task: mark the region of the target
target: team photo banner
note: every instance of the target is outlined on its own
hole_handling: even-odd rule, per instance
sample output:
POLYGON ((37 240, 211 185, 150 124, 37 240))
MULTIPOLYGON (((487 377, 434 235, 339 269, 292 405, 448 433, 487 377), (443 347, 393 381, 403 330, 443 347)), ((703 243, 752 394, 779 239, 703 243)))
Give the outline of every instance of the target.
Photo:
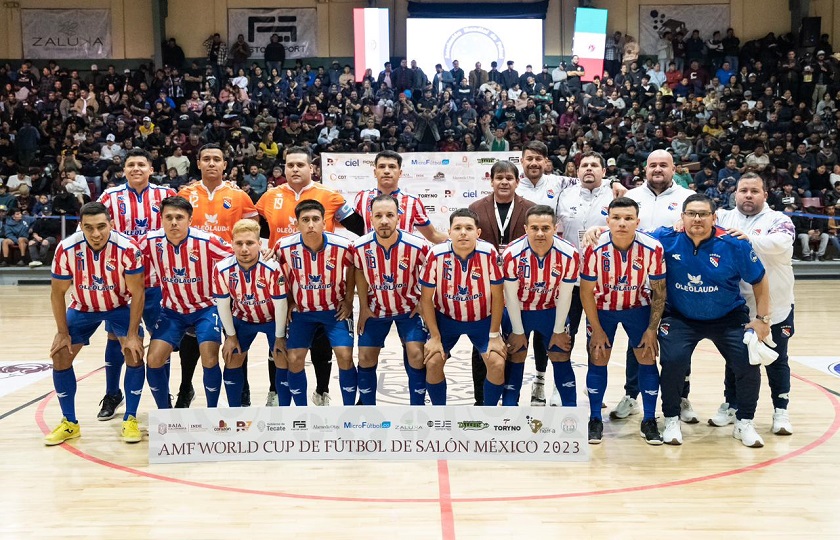
POLYGON ((586 435, 588 412, 584 407, 429 407, 385 406, 381 407, 266 407, 152 410, 149 416, 149 463, 156 464, 187 462, 309 460, 433 460, 554 461, 583 462, 591 460, 586 435))
POLYGON ((111 28, 111 11, 106 9, 22 9, 21 14, 23 57, 33 59, 101 59, 112 58, 111 28))
POLYGON ((264 58, 264 52, 272 34, 278 34, 281 43, 286 47, 286 59, 314 57, 318 56, 317 37, 317 10, 311 9, 228 9, 228 37, 232 44, 241 33, 252 49, 251 60, 264 58))

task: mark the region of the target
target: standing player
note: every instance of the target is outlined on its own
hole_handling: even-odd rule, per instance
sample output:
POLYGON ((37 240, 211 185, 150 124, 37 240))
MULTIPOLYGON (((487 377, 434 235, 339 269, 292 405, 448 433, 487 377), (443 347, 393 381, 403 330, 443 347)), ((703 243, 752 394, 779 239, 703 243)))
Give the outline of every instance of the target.
POLYGON ((288 359, 288 387, 296 406, 306 406, 307 383, 304 369, 306 356, 319 329, 329 340, 338 361, 340 386, 344 405, 354 405, 357 393, 357 372, 352 355, 354 338, 352 317, 355 280, 352 243, 344 237, 325 231, 325 208, 318 200, 304 200, 295 207, 296 223, 300 233, 280 239, 274 248, 288 289, 291 293, 292 314, 286 346, 288 359))
POLYGON ((163 306, 160 317, 153 331, 148 354, 147 376, 150 389, 159 409, 170 408, 169 377, 164 365, 167 358, 183 338, 188 328, 194 327, 204 371, 204 384, 208 407, 217 407, 222 376, 218 363, 218 355, 221 342, 221 327, 213 297, 213 271, 215 264, 232 254, 230 246, 218 236, 190 227, 193 207, 185 198, 177 196, 164 199, 161 204, 162 228, 151 232, 141 239, 141 247, 148 265, 158 276, 162 284, 163 306))
MULTIPOLYGON (((749 241, 765 268, 769 287, 771 309, 770 314, 771 334, 775 345, 774 349, 779 355, 775 362, 765 366, 774 408, 772 432, 778 435, 791 435, 792 429, 788 413, 790 385, 790 370, 787 353, 788 341, 794 334, 794 276, 791 263, 795 230, 790 218, 781 212, 774 211, 766 204, 767 192, 763 178, 749 171, 736 182, 736 210, 718 210, 718 224, 727 229, 730 234, 740 239, 749 241)), ((718 427, 734 423, 738 405, 735 399, 735 387, 734 374, 727 368, 725 381, 726 401, 709 423, 718 427)), ((746 299, 751 318, 758 315, 756 299, 751 286, 742 281, 740 286, 742 296, 746 299)))
POLYGON ((358 386, 362 405, 375 405, 377 385, 376 369, 380 353, 392 324, 395 323, 407 357, 407 369, 410 405, 424 405, 426 389, 425 387, 426 371, 424 364, 423 347, 427 338, 426 330, 419 315, 420 275, 428 257, 429 245, 420 238, 398 228, 401 217, 399 203, 392 194, 380 194, 374 198, 369 210, 372 231, 358 239, 354 245, 354 258, 356 286, 360 302, 360 311, 358 323, 359 349, 358 386))
MULTIPOLYGON (((348 230, 360 236, 365 233, 363 219, 347 203, 342 195, 313 181, 312 176, 313 170, 311 153, 306 147, 292 146, 286 152, 285 174, 287 183, 268 190, 259 200, 256 206, 259 213, 266 221, 270 229, 269 246, 275 246, 280 239, 298 233, 296 213, 296 205, 305 200, 317 200, 325 209, 324 230, 332 234, 339 223, 348 230)), ((319 326, 311 351, 312 362, 316 378, 316 388, 312 395, 313 404, 319 406, 330 405, 329 388, 332 352, 329 341, 319 326)))
POLYGON ((103 321, 108 321, 127 357, 128 364, 125 375, 126 406, 121 435, 125 442, 138 443, 142 438, 136 418, 144 380, 142 339, 139 334, 144 302, 143 259, 137 247, 130 238, 113 231, 108 210, 102 203, 87 203, 80 210, 80 231, 69 236, 59 244, 52 264, 51 304, 57 330, 50 352, 53 362, 53 377, 55 389, 63 415, 62 421, 45 439, 46 445, 56 445, 82 435, 75 412, 76 378, 72 362, 103 321), (71 305, 66 307, 65 294, 73 286, 71 305))
MULTIPOLYGON (((220 319, 226 335, 222 353, 225 363, 223 379, 230 407, 242 407, 242 393, 245 380, 242 365, 252 342, 261 333, 265 334, 277 365, 285 361, 276 357, 284 353, 287 306, 284 280, 277 262, 260 260, 260 226, 255 220, 245 219, 236 223, 233 228, 233 255, 218 263, 214 269, 214 294, 220 319)), ((289 405, 290 395, 286 386, 278 385, 280 405, 289 405)), ((286 377, 282 375, 281 380, 285 383, 286 377)))
POLYGON ((560 389, 563 406, 576 406, 575 378, 570 359, 571 341, 566 329, 566 323, 578 274, 580 259, 577 249, 570 243, 555 236, 555 214, 549 206, 537 205, 526 211, 525 236, 515 241, 503 252, 504 290, 506 309, 503 321, 510 357, 503 395, 503 405, 518 405, 523 378, 524 362, 528 347, 528 339, 532 332, 541 334, 543 343, 547 343, 546 352, 553 365, 555 387, 560 389))
POLYGON ((504 307, 504 298, 501 269, 498 264, 498 254, 491 244, 477 239, 480 234, 475 213, 468 209, 458 209, 450 215, 450 241, 433 247, 421 278, 421 311, 430 335, 424 351, 427 371, 426 383, 428 393, 433 405, 446 405, 446 385, 444 365, 451 350, 461 336, 466 334, 482 355, 487 366, 487 375, 484 385, 484 405, 497 406, 503 390, 506 350, 500 331, 504 307))
MULTIPOLYGON (((98 200, 108 209, 115 230, 133 238, 138 238, 150 231, 161 227, 160 204, 164 198, 175 195, 175 191, 169 188, 150 184, 149 179, 154 171, 151 154, 143 149, 132 149, 126 155, 124 165, 126 183, 104 191, 98 200)), ((119 380, 124 362, 124 356, 119 342, 115 334, 110 331, 110 324, 106 322, 108 337, 105 352, 106 394, 102 400, 97 419, 101 421, 109 420, 115 416, 115 410, 123 402, 123 396, 119 386, 119 380)), ((161 306, 161 293, 157 276, 150 271, 145 273, 145 302, 143 317, 147 330, 151 330, 159 317, 161 306)))
POLYGON ((598 444, 602 441, 603 427, 601 412, 607 381, 607 366, 610 358, 612 345, 619 323, 623 326, 640 365, 639 378, 644 407, 644 416, 640 432, 648 444, 660 445, 663 441, 655 420, 656 404, 659 387, 659 376, 656 365, 658 348, 657 333, 665 305, 665 265, 662 245, 647 234, 637 232, 638 221, 638 205, 630 198, 618 198, 609 203, 607 220, 610 231, 603 235, 597 245, 586 247, 581 274, 581 301, 587 317, 589 360, 587 378, 587 389, 590 401, 589 444, 598 444))

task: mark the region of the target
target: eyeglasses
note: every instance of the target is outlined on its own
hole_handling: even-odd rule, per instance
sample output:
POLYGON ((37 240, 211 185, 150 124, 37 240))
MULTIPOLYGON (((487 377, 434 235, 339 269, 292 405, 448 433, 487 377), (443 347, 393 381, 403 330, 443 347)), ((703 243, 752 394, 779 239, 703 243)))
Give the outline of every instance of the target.
POLYGON ((695 211, 688 211, 683 213, 683 215, 691 219, 699 218, 704 219, 712 215, 712 212, 706 211, 699 212, 695 211))

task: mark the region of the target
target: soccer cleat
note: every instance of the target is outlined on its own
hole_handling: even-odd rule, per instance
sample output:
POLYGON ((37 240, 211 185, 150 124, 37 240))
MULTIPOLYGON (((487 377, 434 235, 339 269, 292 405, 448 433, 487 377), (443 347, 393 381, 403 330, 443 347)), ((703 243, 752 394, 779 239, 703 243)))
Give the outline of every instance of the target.
POLYGON ((733 437, 741 441, 745 446, 753 448, 759 448, 764 446, 763 440, 757 433, 752 419, 742 419, 736 421, 733 431, 733 437))
POLYGON ((721 427, 735 423, 737 410, 729 406, 729 403, 722 403, 714 416, 707 421, 710 426, 721 427))
POLYGON ((189 408, 191 403, 195 398, 195 392, 193 387, 191 386, 187 392, 179 392, 177 398, 174 408, 189 408))
POLYGON ((68 440, 80 437, 81 433, 79 424, 70 422, 66 418, 62 418, 61 423, 48 435, 44 439, 45 444, 48 446, 58 445, 68 440))
POLYGON ((127 443, 136 443, 141 442, 142 436, 137 419, 133 416, 129 416, 127 420, 123 421, 121 435, 122 440, 127 443))
POLYGON ((680 409, 680 420, 688 424, 695 424, 700 422, 697 415, 693 409, 690 402, 687 398, 681 398, 680 409))
POLYGON ((101 408, 96 418, 100 421, 108 421, 116 416, 115 412, 117 407, 122 404, 124 397, 122 392, 120 389, 117 394, 111 394, 113 395, 106 394, 100 402, 101 408))
POLYGON ((558 389, 555 386, 555 388, 550 399, 550 406, 553 407, 558 407, 562 406, 562 400, 558 389))
POLYGON ((531 401, 531 406, 546 406, 546 401, 544 389, 544 383, 540 382, 536 382, 532 384, 531 401))
POLYGON ((637 414, 641 411, 637 401, 629 396, 624 396, 622 399, 610 413, 610 419, 623 419, 628 417, 628 416, 637 414))
POLYGON ((603 432, 603 423, 601 419, 591 418, 588 423, 588 440, 589 444, 600 444, 602 440, 603 432))
POLYGON ((311 396, 311 400, 314 406, 330 406, 330 397, 328 392, 321 394, 316 391, 314 391, 311 396))
POLYGON ((681 431, 680 420, 679 416, 665 417, 665 429, 663 435, 663 443, 671 445, 683 445, 683 439, 681 431))
POLYGON ((777 435, 792 435, 792 426, 789 419, 788 411, 785 409, 776 408, 773 415, 772 432, 777 435))
POLYGON ((266 402, 266 407, 274 407, 279 406, 279 401, 277 393, 273 391, 269 391, 267 395, 266 402))
POLYGON ((640 434, 645 440, 648 445, 659 445, 663 444, 663 438, 658 429, 657 423, 655 419, 648 419, 646 420, 642 420, 640 428, 640 434))

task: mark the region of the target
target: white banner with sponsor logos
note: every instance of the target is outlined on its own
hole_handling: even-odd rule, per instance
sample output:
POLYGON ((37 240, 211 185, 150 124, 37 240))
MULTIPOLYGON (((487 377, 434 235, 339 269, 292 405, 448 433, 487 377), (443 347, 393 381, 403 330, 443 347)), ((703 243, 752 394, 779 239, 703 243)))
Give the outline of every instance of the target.
POLYGON ((149 463, 275 460, 435 460, 439 459, 468 460, 588 461, 590 457, 586 435, 588 412, 584 407, 427 407, 386 406, 382 407, 297 407, 190 409, 153 410, 149 416, 149 463))
POLYGON ((228 9, 228 33, 231 45, 241 33, 253 51, 248 61, 264 58, 264 52, 273 34, 277 34, 286 51, 286 59, 318 57, 317 38, 317 10, 313 8, 306 9, 228 9))
MULTIPOLYGON (((449 214, 455 209, 467 207, 478 199, 489 195, 492 191, 490 184, 490 170, 493 164, 500 160, 508 160, 520 167, 520 152, 455 152, 447 153, 438 152, 434 153, 404 153, 400 186, 401 191, 419 196, 423 202, 432 224, 440 231, 449 231, 449 214)), ((375 154, 354 154, 336 153, 322 155, 322 176, 324 185, 340 192, 351 203, 359 191, 376 188, 376 181, 373 174, 375 154)))
POLYGON ((22 9, 21 14, 21 25, 24 57, 34 59, 105 59, 112 57, 111 30, 111 11, 106 9, 22 9))

